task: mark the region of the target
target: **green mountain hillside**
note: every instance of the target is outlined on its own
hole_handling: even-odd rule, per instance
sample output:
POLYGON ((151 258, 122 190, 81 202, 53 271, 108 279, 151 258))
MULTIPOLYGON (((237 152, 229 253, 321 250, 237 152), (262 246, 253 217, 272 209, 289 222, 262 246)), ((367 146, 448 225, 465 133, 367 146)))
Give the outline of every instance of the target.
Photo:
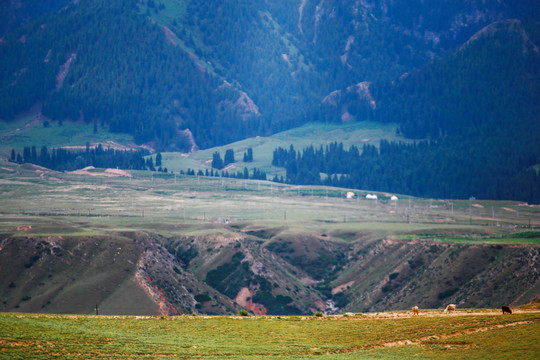
POLYGON ((404 2, 331 2, 297 1, 278 5, 271 2, 214 2, 191 0, 140 1, 117 0, 113 1, 78 1, 56 11, 64 2, 52 2, 39 11, 22 2, 19 7, 9 2, 5 7, 27 15, 27 19, 39 18, 22 28, 7 30, 1 45, 0 88, 3 100, 0 107, 0 118, 8 120, 37 103, 43 104, 43 115, 58 121, 83 119, 112 131, 132 134, 138 143, 154 142, 158 149, 186 150, 190 147, 183 131, 190 129, 198 146, 203 148, 287 128, 313 120, 306 111, 332 91, 364 81, 389 80, 419 67, 445 50, 461 44, 471 34, 493 21, 514 16, 519 18, 534 17, 536 7, 527 2, 488 4, 477 2, 448 3, 433 5, 404 2), (417 7, 420 12, 407 21, 405 14, 417 7), (439 22, 443 14, 447 21, 439 22))
POLYGON ((40 17, 51 12, 57 11, 71 2, 73 0, 45 0, 37 2, 30 0, 6 0, 1 3, 2 9, 0 13, 0 38, 28 22, 40 17))
MULTIPOLYGON (((297 174, 284 177, 285 181, 297 183, 321 183, 327 179, 331 185, 400 192, 419 196, 450 197, 512 198, 532 202, 539 202, 538 186, 539 126, 538 116, 539 80, 538 30, 539 6, 531 1, 445 1, 431 4, 421 1, 303 1, 279 3, 270 2, 175 0, 135 0, 95 1, 83 0, 69 3, 50 1, 31 11, 27 2, 7 2, 6 9, 13 20, 4 32, 0 45, 0 120, 18 124, 31 115, 25 126, 61 127, 67 121, 93 128, 93 133, 128 134, 135 143, 159 151, 185 152, 221 146, 243 139, 265 136, 313 122, 347 123, 366 119, 399 125, 399 135, 414 140, 431 140, 430 145, 385 147, 393 151, 340 173, 304 164, 311 172, 307 178, 297 174)), ((9 144, 22 153, 24 147, 32 144, 18 145, 9 144)))
POLYGON ((537 26, 526 26, 517 20, 508 20, 489 25, 477 33, 458 49, 394 81, 380 81, 370 84, 364 82, 332 93, 324 99, 318 112, 320 117, 329 121, 340 122, 355 119, 373 119, 385 123, 399 123, 399 135, 418 140, 417 144, 381 142, 378 150, 364 144, 360 156, 357 148, 338 156, 349 164, 337 164, 336 157, 339 152, 331 150, 302 149, 302 155, 289 161, 274 157, 274 162, 287 169, 287 181, 295 183, 315 184, 323 182, 318 173, 326 174, 325 184, 406 193, 424 197, 483 198, 514 198, 536 203, 540 200, 540 178, 536 169, 540 161, 540 142, 537 135, 540 131, 539 113, 540 85, 540 51, 536 43, 538 36, 537 26))

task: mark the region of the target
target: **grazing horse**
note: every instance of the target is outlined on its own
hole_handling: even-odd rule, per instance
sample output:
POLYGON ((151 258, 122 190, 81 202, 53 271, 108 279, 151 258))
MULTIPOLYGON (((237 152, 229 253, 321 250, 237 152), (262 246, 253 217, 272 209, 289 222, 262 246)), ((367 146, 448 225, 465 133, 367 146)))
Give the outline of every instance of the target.
POLYGON ((419 315, 419 311, 418 306, 414 306, 413 308, 412 306, 413 315, 419 315))
POLYGON ((454 304, 449 304, 444 311, 444 313, 451 312, 455 311, 456 307, 456 305, 454 304))
POLYGON ((503 305, 502 308, 502 314, 504 315, 505 313, 512 314, 512 311, 509 306, 503 305))

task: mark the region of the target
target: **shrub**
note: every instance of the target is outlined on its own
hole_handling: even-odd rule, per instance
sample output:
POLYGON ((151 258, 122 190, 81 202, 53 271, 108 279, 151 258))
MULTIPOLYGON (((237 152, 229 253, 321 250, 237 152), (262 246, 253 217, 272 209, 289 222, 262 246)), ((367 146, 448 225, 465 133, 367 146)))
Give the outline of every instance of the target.
POLYGON ((238 314, 240 316, 247 316, 249 315, 247 311, 248 310, 240 310, 238 314))
POLYGON ((314 316, 319 317, 323 317, 323 313, 321 312, 316 312, 315 311, 314 316))
POLYGON ((194 298, 197 302, 201 303, 211 301, 211 297, 207 294, 209 293, 201 293, 203 294, 198 294, 194 296, 194 298))

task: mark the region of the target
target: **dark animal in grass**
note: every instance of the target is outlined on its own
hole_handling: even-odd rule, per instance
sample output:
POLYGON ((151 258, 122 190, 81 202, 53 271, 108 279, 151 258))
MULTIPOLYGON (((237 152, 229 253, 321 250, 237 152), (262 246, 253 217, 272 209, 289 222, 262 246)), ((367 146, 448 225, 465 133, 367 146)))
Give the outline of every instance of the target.
POLYGON ((500 308, 502 309, 502 314, 504 315, 505 313, 512 314, 512 311, 509 306, 504 305, 500 308))

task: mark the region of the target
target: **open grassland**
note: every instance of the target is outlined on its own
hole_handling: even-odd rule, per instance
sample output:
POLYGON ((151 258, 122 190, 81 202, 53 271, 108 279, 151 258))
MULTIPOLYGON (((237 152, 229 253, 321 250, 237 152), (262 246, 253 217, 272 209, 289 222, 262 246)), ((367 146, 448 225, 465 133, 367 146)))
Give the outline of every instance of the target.
POLYGON ((44 119, 33 114, 21 117, 9 122, 0 122, 0 155, 8 157, 12 148, 14 148, 21 152, 24 147, 36 146, 38 150, 43 146, 51 147, 68 146, 85 146, 86 142, 93 143, 99 142, 104 143, 108 142, 125 144, 132 143, 132 137, 124 134, 111 134, 98 127, 97 133, 93 132, 93 123, 86 123, 82 121, 74 122, 66 121, 60 126, 58 122, 54 121, 50 122, 48 127, 44 127, 44 119))
POLYGON ((52 358, 177 358, 252 359, 275 357, 290 359, 305 359, 309 358, 328 359, 420 358, 433 359, 506 359, 510 358, 537 359, 540 354, 540 313, 534 310, 527 312, 520 310, 512 315, 502 316, 497 310, 480 312, 462 310, 450 315, 443 315, 439 312, 429 311, 414 317, 407 313, 352 314, 348 316, 306 317, 267 316, 249 317, 193 316, 157 317, 56 315, 0 313, 0 358, 24 358, 45 359, 52 358))
POLYGON ((333 236, 348 241, 367 236, 376 239, 391 237, 450 242, 513 244, 517 243, 540 244, 540 207, 511 201, 433 200, 400 196, 398 201, 390 201, 391 194, 378 193, 379 200, 365 200, 366 191, 352 189, 358 196, 353 199, 342 198, 347 189, 313 186, 292 186, 267 182, 130 171, 131 177, 111 177, 101 171, 83 175, 56 172, 30 165, 19 165, 3 162, 0 165, 0 195, 2 199, 0 206, 0 233, 15 233, 18 226, 32 225, 32 229, 18 233, 22 235, 88 235, 127 230, 151 231, 165 235, 182 233, 183 235, 226 234, 232 231, 266 228, 277 229, 284 234, 304 233, 333 236))
MULTIPOLYGON (((271 165, 274 150, 278 147, 288 148, 292 143, 298 151, 311 145, 316 147, 325 146, 332 142, 342 142, 346 148, 355 145, 361 148, 364 143, 378 146, 380 139, 403 141, 410 141, 396 134, 396 125, 365 121, 347 124, 333 124, 313 123, 272 135, 268 137, 254 137, 224 146, 195 152, 190 154, 176 153, 163 153, 163 166, 177 173, 181 170, 185 172, 188 168, 197 171, 211 169, 212 154, 217 151, 223 157, 227 149, 234 149, 236 162, 226 169, 231 172, 242 171, 245 166, 250 170, 256 168, 265 171, 270 176, 285 174, 283 168, 277 168, 271 165), (249 147, 253 148, 254 162, 243 163, 243 155, 249 147)), ((87 143, 102 143, 107 144, 133 147, 133 140, 131 136, 123 134, 112 134, 99 127, 95 134, 93 123, 65 121, 61 127, 57 121, 50 121, 48 127, 43 127, 47 119, 39 116, 37 111, 33 111, 12 121, 0 123, 0 156, 9 157, 12 147, 20 151, 26 146, 34 146, 38 149, 44 146, 52 147, 65 146, 83 146, 87 143)), ((184 11, 182 2, 171 1, 171 5, 166 8, 174 13, 184 11)), ((168 12, 159 12, 158 16, 168 16, 168 12)), ((168 19, 163 21, 168 24, 168 19)))
POLYGON ((382 124, 374 122, 360 122, 347 124, 331 124, 313 123, 266 137, 259 137, 251 138, 220 147, 198 151, 187 156, 179 153, 163 153, 163 164, 169 169, 176 171, 191 169, 211 169, 212 154, 217 151, 223 157, 227 149, 233 149, 235 153, 235 158, 237 162, 231 165, 230 171, 241 171, 245 166, 249 169, 257 168, 271 174, 279 174, 284 175, 284 169, 273 167, 272 163, 273 151, 278 147, 289 148, 292 143, 297 150, 301 150, 312 145, 317 148, 333 142, 342 142, 346 148, 354 145, 360 148, 365 144, 378 146, 381 139, 401 141, 410 141, 395 134, 396 126, 392 124, 382 124), (243 155, 250 146, 253 150, 254 162, 242 163, 243 155))

